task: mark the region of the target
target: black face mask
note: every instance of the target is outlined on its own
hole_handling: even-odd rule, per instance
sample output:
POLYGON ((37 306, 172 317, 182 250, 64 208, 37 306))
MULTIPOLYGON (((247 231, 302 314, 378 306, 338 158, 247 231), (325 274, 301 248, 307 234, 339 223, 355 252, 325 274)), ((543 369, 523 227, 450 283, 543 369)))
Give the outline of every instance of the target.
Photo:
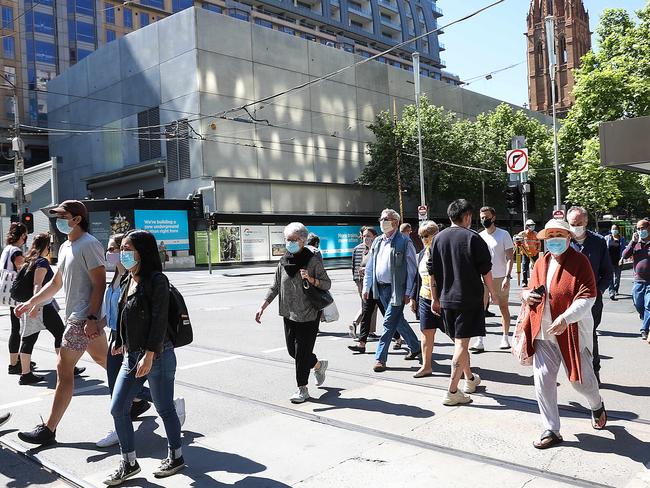
POLYGON ((481 222, 482 226, 487 229, 487 228, 491 227, 493 223, 493 219, 482 219, 481 222))

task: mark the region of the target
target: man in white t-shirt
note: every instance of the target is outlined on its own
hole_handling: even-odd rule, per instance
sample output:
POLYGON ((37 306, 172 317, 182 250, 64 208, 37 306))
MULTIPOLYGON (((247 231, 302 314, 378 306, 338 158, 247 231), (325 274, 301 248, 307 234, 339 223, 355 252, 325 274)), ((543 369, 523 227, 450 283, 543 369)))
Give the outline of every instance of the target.
MULTIPOLYGON (((480 212, 481 223, 484 228, 480 235, 488 246, 492 259, 492 267, 493 287, 502 317, 503 336, 500 345, 501 350, 510 348, 509 338, 510 314, 508 306, 511 275, 513 265, 514 243, 509 233, 495 226, 496 216, 495 208, 489 207, 481 207, 480 212)), ((477 337, 470 349, 476 351, 484 351, 484 337, 477 337)), ((486 287, 484 297, 484 302, 487 307, 489 295, 486 287)))

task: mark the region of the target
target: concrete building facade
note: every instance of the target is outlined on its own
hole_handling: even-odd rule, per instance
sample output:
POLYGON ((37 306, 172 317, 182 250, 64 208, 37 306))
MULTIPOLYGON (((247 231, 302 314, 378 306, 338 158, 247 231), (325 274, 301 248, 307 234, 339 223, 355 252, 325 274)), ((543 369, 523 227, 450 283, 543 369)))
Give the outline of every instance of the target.
MULTIPOLYGON (((234 18, 192 8, 132 33, 96 51, 49 83, 50 154, 58 157, 60 198, 134 196, 142 189, 146 195, 181 199, 201 188, 217 188, 204 194, 213 211, 236 214, 261 214, 374 215, 384 202, 376 193, 354 184, 367 159, 366 144, 374 137, 368 127, 380 112, 414 102, 412 73, 374 60, 359 64, 329 79, 255 105, 246 110, 228 110, 259 100, 363 60, 360 56, 234 18)), ((422 90, 432 102, 467 118, 495 108, 500 101, 430 78, 422 78, 422 90)))

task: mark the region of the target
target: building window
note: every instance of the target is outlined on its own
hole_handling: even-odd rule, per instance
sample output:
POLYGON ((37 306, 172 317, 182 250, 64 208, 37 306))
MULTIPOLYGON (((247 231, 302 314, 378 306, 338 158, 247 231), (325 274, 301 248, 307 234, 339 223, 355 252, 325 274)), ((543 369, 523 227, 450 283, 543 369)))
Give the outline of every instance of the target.
POLYGON ((15 40, 13 36, 12 36, 2 38, 3 53, 4 57, 8 59, 15 59, 15 40))
POLYGON ((54 19, 53 15, 41 12, 33 12, 33 15, 27 15, 25 18, 26 29, 29 31, 38 32, 50 35, 54 35, 55 30, 54 25, 54 19))
POLYGON ((105 33, 106 35, 106 43, 108 43, 114 41, 116 38, 116 32, 113 30, 107 29, 105 33))
POLYGON ((131 9, 129 8, 124 8, 123 13, 123 21, 124 27, 132 28, 133 26, 133 13, 131 9))
POLYGON ((87 15, 92 17, 94 14, 94 0, 69 0, 68 7, 68 12, 74 11, 79 14, 87 15))
POLYGON ((273 23, 265 19, 257 18, 255 20, 255 24, 272 29, 273 27, 273 23))
POLYGON ((15 114, 14 111, 14 100, 13 96, 5 96, 5 114, 6 118, 11 119, 13 119, 15 114))
POLYGON ((248 21, 249 19, 249 13, 243 10, 237 9, 231 9, 233 8, 229 9, 229 16, 242 20, 248 21))
POLYGON ((295 35, 295 31, 294 29, 287 26, 280 26, 279 29, 281 31, 291 35, 295 35))
POLYGON ((354 53, 354 47, 352 44, 348 43, 341 43, 340 46, 343 50, 349 53, 354 53))
POLYGON ((544 66, 544 58, 543 45, 541 41, 540 40, 537 44, 535 52, 535 58, 536 70, 542 70, 544 66))
POLYGON ((358 11, 362 11, 363 9, 361 3, 358 2, 353 0, 348 0, 348 6, 358 11))
POLYGON ((222 7, 217 5, 206 2, 202 4, 203 9, 209 10, 210 11, 219 13, 223 13, 223 11, 222 7))
POLYGON ((105 3, 105 22, 108 24, 114 25, 115 23, 115 9, 114 5, 107 3, 105 3))
POLYGON ((354 20, 350 20, 350 24, 351 26, 363 29, 363 24, 359 22, 354 20))
POLYGON ((95 44, 95 29, 94 25, 89 23, 77 21, 76 24, 76 40, 79 41, 88 43, 95 44))
POLYGON ((168 181, 175 181, 191 177, 190 164, 189 141, 189 125, 187 119, 183 119, 174 122, 166 126, 165 131, 167 159, 167 175, 168 181))
POLYGON ((11 87, 12 83, 14 86, 16 82, 16 67, 6 66, 3 69, 4 80, 0 80, 0 86, 5 87, 11 87))
POLYGON ((303 9, 307 10, 311 10, 311 5, 308 5, 310 4, 299 1, 296 2, 297 7, 303 9))
POLYGON ((301 33, 301 37, 309 41, 317 41, 316 36, 313 35, 308 33, 301 33))
POLYGON ((140 12, 142 13, 138 14, 140 15, 140 23, 141 27, 144 27, 150 24, 150 19, 149 14, 140 12))
POLYGON ((561 64, 566 64, 568 60, 568 55, 567 51, 566 40, 564 37, 560 37, 559 42, 559 46, 560 58, 561 64))
POLYGON ((14 28, 14 24, 13 7, 2 6, 2 26, 4 29, 13 30, 14 28))
POLYGON ((138 113, 138 131, 139 153, 139 160, 142 162, 161 157, 161 153, 160 128, 158 127, 160 123, 159 108, 157 107, 138 113))
POLYGON ((34 62, 34 61, 51 64, 56 64, 56 48, 54 43, 37 40, 26 39, 26 56, 28 61, 34 62))
POLYGON ((172 9, 174 13, 177 12, 184 10, 193 6, 194 2, 194 0, 172 0, 172 9))
POLYGON ((139 0, 142 5, 150 6, 161 10, 164 10, 164 0, 139 0))

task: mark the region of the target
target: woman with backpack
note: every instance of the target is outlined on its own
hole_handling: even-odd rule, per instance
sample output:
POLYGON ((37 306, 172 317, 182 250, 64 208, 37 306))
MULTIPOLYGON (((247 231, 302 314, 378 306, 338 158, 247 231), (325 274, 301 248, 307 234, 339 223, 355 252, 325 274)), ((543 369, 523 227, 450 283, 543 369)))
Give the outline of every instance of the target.
MULTIPOLYGON (((16 222, 11 223, 11 224, 5 240, 5 246, 0 257, 0 269, 13 273, 17 272, 24 263, 24 258, 22 248, 25 244, 28 236, 26 225, 16 222)), ((14 307, 10 307, 11 330, 8 344, 10 357, 9 362, 8 373, 17 375, 21 373, 21 369, 19 352, 20 346, 20 320, 15 316, 14 307)))
MULTIPOLYGON (((35 294, 46 284, 51 280, 54 274, 49 262, 50 245, 51 237, 49 233, 40 233, 35 236, 31 246, 24 259, 24 265, 14 283, 13 291, 24 290, 20 301, 25 301, 35 294)), ((44 381, 45 377, 33 373, 30 366, 33 349, 39 336, 39 331, 25 329, 23 332, 20 353, 21 375, 19 381, 19 385, 29 385, 44 381)), ((58 354, 60 348, 65 327, 59 313, 60 308, 54 299, 44 304, 36 317, 25 317, 21 320, 42 320, 42 325, 54 336, 54 347, 58 354)), ((76 368, 75 374, 79 374, 86 369, 76 368)))
POLYGON ((132 402, 146 380, 148 380, 154 405, 163 422, 168 442, 168 456, 154 473, 155 477, 160 478, 173 475, 185 466, 181 446, 181 425, 174 403, 174 381, 176 369, 176 357, 170 337, 169 315, 170 285, 162 270, 162 265, 154 236, 146 231, 135 230, 126 234, 121 243, 120 262, 129 274, 122 282, 117 323, 117 336, 111 354, 124 354, 124 359, 115 384, 111 404, 111 411, 119 441, 122 458, 118 467, 103 483, 115 487, 141 471, 136 456, 133 427, 130 414, 132 402))

